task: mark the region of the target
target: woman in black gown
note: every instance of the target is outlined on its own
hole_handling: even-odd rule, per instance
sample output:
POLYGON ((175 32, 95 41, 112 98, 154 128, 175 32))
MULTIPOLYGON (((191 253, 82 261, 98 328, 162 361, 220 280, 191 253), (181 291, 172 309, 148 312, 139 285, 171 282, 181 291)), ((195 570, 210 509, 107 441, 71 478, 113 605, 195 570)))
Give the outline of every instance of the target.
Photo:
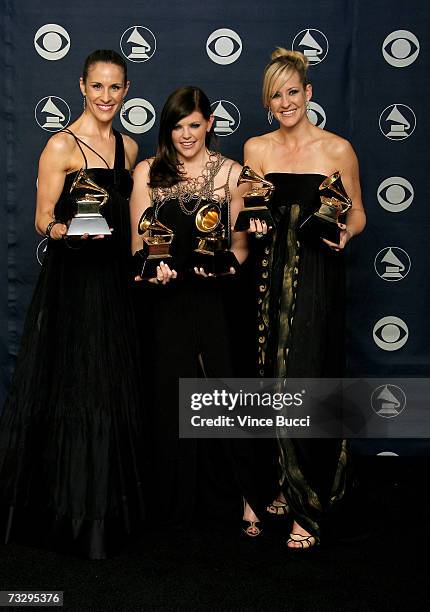
MULTIPOLYGON (((280 123, 277 130, 249 140, 245 145, 244 162, 276 185, 274 195, 270 204, 276 227, 272 237, 261 241, 262 250, 258 304, 259 342, 259 372, 261 376, 285 378, 341 377, 343 373, 344 331, 344 264, 342 251, 350 239, 364 229, 365 219, 361 198, 357 158, 350 144, 340 137, 312 125, 307 115, 307 106, 313 90, 307 79, 307 59, 300 53, 277 48, 265 70, 263 86, 263 102, 268 111, 269 122, 274 118, 280 123), (309 240, 299 234, 299 224, 320 207, 319 187, 323 179, 340 170, 343 184, 353 203, 344 224, 339 224, 340 233, 339 244, 323 239, 309 240)), ((292 439, 282 436, 280 440, 282 493, 267 510, 275 514, 289 514, 294 523, 286 546, 294 550, 307 550, 319 542, 321 522, 324 513, 334 501, 342 496, 345 478, 346 446, 342 440, 292 439)), ((255 237, 262 238, 268 228, 257 220, 255 237)))
MULTIPOLYGON (((152 361, 152 370, 147 372, 147 393, 152 394, 150 413, 153 445, 151 459, 153 477, 152 496, 155 518, 178 526, 193 523, 198 515, 204 522, 211 518, 231 520, 235 513, 235 504, 243 495, 254 509, 262 504, 255 481, 258 465, 254 468, 247 444, 232 440, 194 440, 178 438, 178 378, 213 377, 232 377, 231 348, 227 330, 223 295, 235 281, 235 267, 223 278, 210 276, 202 266, 193 267, 192 254, 197 245, 196 215, 206 204, 215 203, 221 208, 221 219, 228 236, 243 202, 244 186, 236 187, 241 165, 209 149, 213 128, 213 117, 209 101, 204 93, 196 87, 181 87, 170 95, 161 114, 158 150, 155 158, 143 161, 136 167, 131 205, 133 241, 133 253, 142 249, 142 239, 136 231, 142 212, 152 205, 157 220, 175 232, 172 250, 174 270, 164 262, 158 266, 156 276, 142 287, 146 311, 152 303, 152 316, 144 318, 142 344, 152 361)), ((241 265, 247 254, 246 233, 231 233, 230 248, 241 265)), ((259 528, 251 508, 246 506, 244 531, 250 536, 258 535, 259 528)))
POLYGON ((0 478, 3 539, 80 553, 93 558, 104 558, 111 548, 116 548, 142 514, 138 451, 141 394, 137 386, 135 332, 127 288, 127 268, 129 264, 129 197, 132 186, 130 172, 135 162, 138 147, 133 140, 113 130, 112 122, 129 88, 124 60, 113 51, 98 50, 86 59, 80 86, 84 99, 84 111, 70 127, 51 137, 42 153, 39 164, 36 227, 39 233, 48 237, 48 248, 26 320, 11 389, 0 421, 0 478), (68 223, 76 211, 71 186, 81 167, 91 180, 106 190, 109 197, 100 210, 112 232, 111 236, 84 236, 72 239, 67 237, 68 223))

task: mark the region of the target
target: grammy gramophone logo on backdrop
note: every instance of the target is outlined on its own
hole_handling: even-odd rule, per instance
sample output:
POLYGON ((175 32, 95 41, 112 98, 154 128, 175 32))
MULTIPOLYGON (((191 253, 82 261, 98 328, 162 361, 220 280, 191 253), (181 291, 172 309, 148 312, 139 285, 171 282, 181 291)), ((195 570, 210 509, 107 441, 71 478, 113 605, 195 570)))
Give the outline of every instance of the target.
POLYGON ((222 28, 216 30, 209 35, 206 44, 206 50, 209 57, 213 62, 222 65, 228 65, 233 63, 240 57, 242 50, 242 41, 240 36, 233 30, 226 28, 222 28))
POLYGON ((38 29, 34 37, 34 45, 37 52, 40 56, 47 60, 53 61, 62 59, 70 50, 70 37, 67 31, 61 26, 57 24, 46 24, 38 29))
POLYGON ((65 100, 57 96, 46 96, 38 102, 35 108, 35 117, 36 121, 41 128, 50 132, 55 132, 64 129, 69 123, 71 115, 70 107, 65 100))
POLYGON ((379 126, 382 133, 385 137, 391 140, 403 140, 409 137, 414 132, 416 125, 416 118, 412 109, 407 105, 396 103, 385 108, 380 115, 379 122, 379 126))
POLYGON ((412 204, 414 197, 414 190, 412 184, 406 179, 402 177, 389 177, 381 182, 377 190, 377 199, 382 208, 389 212, 394 213, 402 212, 408 208, 412 204))
POLYGON ((412 64, 418 57, 420 50, 420 46, 418 38, 411 32, 406 30, 397 30, 390 33, 385 39, 382 45, 382 53, 385 60, 392 66, 398 68, 406 67, 412 64))
POLYGON ((399 247, 394 246, 390 246, 379 251, 375 258, 374 263, 375 270, 379 277, 383 280, 391 282, 395 281, 399 281, 406 277, 410 270, 411 266, 411 261, 408 253, 399 247))
POLYGON ((371 405, 374 412, 379 416, 383 418, 391 418, 399 416, 403 412, 406 407, 406 396, 403 390, 396 385, 390 384, 386 384, 375 388, 371 396, 371 405))
POLYGON ((232 102, 228 100, 217 100, 210 105, 213 111, 214 119, 214 131, 217 136, 228 136, 234 133, 239 127, 241 120, 240 112, 237 106, 232 102))
POLYGON ((130 61, 138 63, 145 62, 152 58, 156 50, 156 38, 152 31, 141 25, 134 25, 125 30, 120 39, 120 47, 124 56, 130 61))
POLYGON ((324 60, 328 53, 329 47, 328 39, 322 31, 310 28, 301 31, 296 35, 292 43, 292 48, 293 50, 302 52, 307 58, 310 66, 315 66, 319 64, 324 60))

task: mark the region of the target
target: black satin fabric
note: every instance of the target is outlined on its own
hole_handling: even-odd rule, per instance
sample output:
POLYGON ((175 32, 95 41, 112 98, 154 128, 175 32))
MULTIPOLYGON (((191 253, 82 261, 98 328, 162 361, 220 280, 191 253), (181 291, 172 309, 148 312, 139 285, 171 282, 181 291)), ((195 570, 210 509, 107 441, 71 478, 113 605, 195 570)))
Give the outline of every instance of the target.
MULTIPOLYGON (((130 236, 128 199, 132 184, 129 172, 125 171, 122 138, 118 134, 115 169, 88 168, 88 175, 109 192, 109 200, 102 210, 114 234, 101 240, 49 240, 47 252, 27 315, 15 372, 0 422, 0 444, 1 532, 4 540, 10 540, 82 554, 91 558, 103 558, 121 545, 130 532, 141 525, 143 514, 140 465, 142 394, 140 390, 139 357, 132 306, 127 284, 130 236)), ((69 220, 73 205, 69 195, 70 186, 77 173, 71 173, 67 178, 55 211, 56 218, 69 220)))
MULTIPOLYGON (((318 209, 320 204, 318 188, 325 176, 318 174, 269 173, 266 178, 275 184, 275 192, 270 207, 277 226, 270 254, 270 281, 268 287, 268 333, 265 364, 265 376, 299 378, 340 377, 344 375, 344 344, 345 286, 343 254, 331 251, 324 243, 314 243, 303 240, 298 229, 301 222, 318 209), (285 299, 285 278, 291 278, 290 299, 285 299), (290 277, 284 273, 287 267, 293 269, 290 277), (295 215, 291 214, 293 206, 298 207, 295 215), (286 334, 284 326, 289 326, 286 334)), ((281 436, 279 440, 283 465, 282 475, 284 492, 296 520, 311 533, 319 537, 322 518, 332 503, 342 495, 345 482, 346 444, 340 439, 291 439, 281 436)), ((333 397, 333 414, 338 408, 333 397)))

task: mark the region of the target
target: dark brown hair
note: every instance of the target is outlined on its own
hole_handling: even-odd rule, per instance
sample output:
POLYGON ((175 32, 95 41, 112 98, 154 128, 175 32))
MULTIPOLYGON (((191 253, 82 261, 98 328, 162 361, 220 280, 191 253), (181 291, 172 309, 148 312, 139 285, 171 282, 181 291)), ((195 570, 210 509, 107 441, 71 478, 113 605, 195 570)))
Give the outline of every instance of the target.
POLYGON ((86 58, 82 74, 82 78, 85 84, 86 78, 87 80, 89 70, 92 65, 98 62, 110 63, 114 64, 118 66, 123 70, 124 74, 124 84, 128 83, 127 82, 127 66, 125 60, 116 52, 112 50, 100 49, 94 51, 86 58))
MULTIPOLYGON (((171 186, 182 180, 182 173, 176 150, 172 141, 172 131, 175 125, 182 119, 195 111, 199 111, 207 121, 212 114, 212 109, 208 98, 200 88, 192 86, 185 86, 177 89, 170 94, 161 112, 157 152, 153 163, 151 167, 149 185, 153 187, 164 187, 171 186)), ((214 136, 213 127, 206 135, 206 147, 210 147, 214 136)))

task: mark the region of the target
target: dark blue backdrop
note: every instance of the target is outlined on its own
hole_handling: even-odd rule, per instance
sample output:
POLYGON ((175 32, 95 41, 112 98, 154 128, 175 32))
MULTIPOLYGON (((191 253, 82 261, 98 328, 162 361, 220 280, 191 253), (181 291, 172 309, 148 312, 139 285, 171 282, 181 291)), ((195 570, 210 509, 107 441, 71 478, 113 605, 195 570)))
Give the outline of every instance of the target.
MULTIPOLYGON (((44 244, 34 231, 33 223, 38 154, 51 134, 80 113, 82 101, 78 85, 83 60, 94 48, 113 48, 126 56, 131 82, 125 119, 116 126, 138 140, 141 159, 154 153, 159 111, 167 95, 178 85, 195 84, 203 88, 213 102, 221 149, 228 156, 241 160, 244 140, 270 129, 260 101, 261 73, 275 45, 298 48, 309 56, 314 94, 311 120, 351 140, 360 159, 363 196, 368 216, 368 230, 349 245, 348 363, 351 376, 429 376, 429 292, 426 269, 430 216, 425 127, 430 75, 427 42, 430 20, 427 0, 373 2, 366 0, 279 1, 208 1, 119 3, 112 0, 65 3, 47 0, 39 4, 23 0, 2 0, 0 56, 4 74, 1 118, 4 146, 1 151, 3 205, 0 210, 2 258, 0 346, 1 394, 3 400, 18 347, 23 320, 43 255, 44 244)), ((362 449, 416 452, 428 445, 423 442, 366 442, 362 449)))

